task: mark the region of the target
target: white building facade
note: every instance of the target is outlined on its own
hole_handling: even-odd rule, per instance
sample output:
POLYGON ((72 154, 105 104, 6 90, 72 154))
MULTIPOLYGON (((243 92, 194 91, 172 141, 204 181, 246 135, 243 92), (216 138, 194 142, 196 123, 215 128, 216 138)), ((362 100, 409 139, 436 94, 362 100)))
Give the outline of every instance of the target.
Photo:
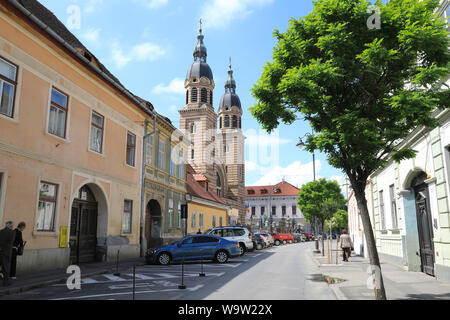
POLYGON ((298 198, 298 194, 300 190, 287 182, 284 181, 274 186, 264 186, 246 187, 246 224, 252 227, 252 230, 264 230, 276 232, 295 232, 300 229, 306 232, 313 232, 310 224, 306 222, 297 203, 298 198))

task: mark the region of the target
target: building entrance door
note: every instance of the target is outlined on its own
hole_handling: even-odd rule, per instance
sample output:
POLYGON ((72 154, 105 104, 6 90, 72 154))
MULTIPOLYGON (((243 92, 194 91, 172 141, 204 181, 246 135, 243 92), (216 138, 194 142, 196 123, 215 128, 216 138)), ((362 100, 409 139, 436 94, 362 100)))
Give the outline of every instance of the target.
POLYGON ((434 252, 433 235, 431 211, 430 208, 428 186, 425 182, 427 175, 423 173, 413 180, 412 185, 414 189, 415 195, 416 208, 419 238, 420 252, 422 267, 422 272, 423 272, 434 277, 434 252))
POLYGON ((98 205, 92 193, 89 188, 85 186, 80 191, 79 198, 75 199, 72 206, 70 233, 70 254, 72 262, 76 264, 81 263, 91 262, 95 261, 97 244, 97 229, 98 205))

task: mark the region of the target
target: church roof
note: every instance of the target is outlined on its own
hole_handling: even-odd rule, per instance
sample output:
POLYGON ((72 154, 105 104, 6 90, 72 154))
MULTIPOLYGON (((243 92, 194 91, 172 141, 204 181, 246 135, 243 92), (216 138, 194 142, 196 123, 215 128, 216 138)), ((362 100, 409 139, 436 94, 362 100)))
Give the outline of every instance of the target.
POLYGON ((272 186, 253 186, 245 188, 245 197, 256 197, 279 196, 296 196, 300 193, 300 189, 285 181, 284 181, 272 186))
POLYGON ((198 198, 215 202, 222 205, 226 205, 226 202, 219 197, 214 193, 205 189, 194 177, 198 175, 191 165, 187 164, 187 193, 198 198))

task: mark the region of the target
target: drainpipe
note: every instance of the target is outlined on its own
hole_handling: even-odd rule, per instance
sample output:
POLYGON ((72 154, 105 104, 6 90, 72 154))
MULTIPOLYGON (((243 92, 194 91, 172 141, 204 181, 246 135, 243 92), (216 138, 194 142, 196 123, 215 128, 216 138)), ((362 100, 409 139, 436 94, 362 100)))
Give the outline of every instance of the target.
POLYGON ((145 205, 145 184, 146 162, 146 140, 152 135, 156 134, 156 129, 157 117, 156 113, 152 112, 154 121, 153 130, 151 133, 147 133, 148 120, 145 118, 144 125, 144 135, 142 141, 142 145, 141 178, 141 200, 140 223, 140 256, 141 258, 145 256, 144 247, 144 219, 146 206, 145 205))

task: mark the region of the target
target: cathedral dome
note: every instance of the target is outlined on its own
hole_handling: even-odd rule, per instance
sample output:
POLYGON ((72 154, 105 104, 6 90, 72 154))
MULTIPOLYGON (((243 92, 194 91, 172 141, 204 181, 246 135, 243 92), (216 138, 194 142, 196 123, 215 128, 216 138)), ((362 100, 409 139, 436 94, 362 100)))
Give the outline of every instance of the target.
POLYGON ((212 71, 210 67, 207 63, 207 49, 203 41, 204 40, 204 36, 202 32, 201 24, 198 37, 197 35, 198 42, 195 47, 193 57, 194 55, 194 62, 191 66, 188 72, 187 77, 188 82, 193 77, 197 78, 198 80, 202 77, 206 77, 211 81, 213 81, 213 75, 212 71))
POLYGON ((241 104, 239 96, 236 93, 236 81, 234 80, 233 73, 231 65, 231 59, 228 74, 228 78, 225 85, 225 93, 221 100, 219 108, 220 109, 224 107, 231 107, 235 106, 241 109, 241 104))
POLYGON ((189 80, 193 77, 195 77, 198 79, 202 78, 200 77, 205 77, 212 81, 213 79, 213 75, 212 71, 210 67, 206 62, 198 61, 194 61, 187 74, 187 80, 189 80))
POLYGON ((241 108, 241 104, 240 99, 237 94, 230 92, 226 92, 222 98, 220 104, 219 108, 230 107, 237 106, 240 110, 241 108))

